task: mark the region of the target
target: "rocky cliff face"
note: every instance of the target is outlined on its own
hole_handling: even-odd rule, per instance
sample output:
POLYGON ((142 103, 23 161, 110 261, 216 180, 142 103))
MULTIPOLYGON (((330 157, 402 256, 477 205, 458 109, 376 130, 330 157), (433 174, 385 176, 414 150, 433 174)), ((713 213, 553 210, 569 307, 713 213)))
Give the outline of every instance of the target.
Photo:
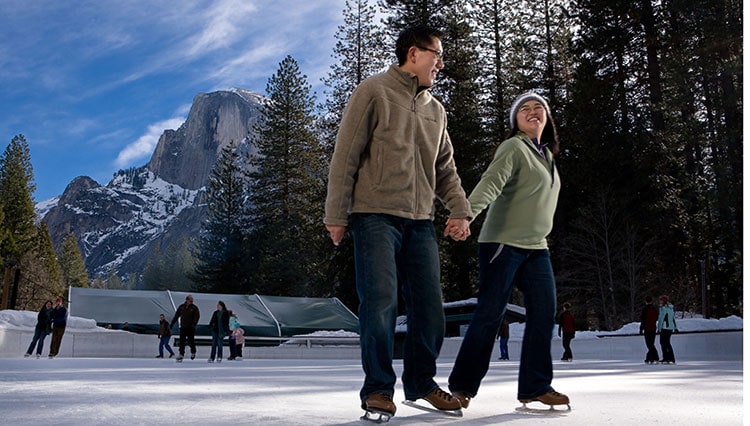
POLYGON ((198 235, 206 210, 203 201, 208 177, 223 147, 233 141, 239 143, 238 149, 245 153, 254 151, 247 139, 259 115, 263 99, 260 95, 239 89, 196 95, 186 122, 178 130, 165 130, 149 163, 142 167, 118 172, 105 187, 88 177, 78 177, 71 182, 55 205, 41 213, 49 228, 53 242, 57 248, 71 231, 79 240, 89 273, 99 275, 106 275, 113 271, 123 276, 133 272, 142 272, 153 245, 158 242, 163 248, 187 235, 190 239, 198 235))

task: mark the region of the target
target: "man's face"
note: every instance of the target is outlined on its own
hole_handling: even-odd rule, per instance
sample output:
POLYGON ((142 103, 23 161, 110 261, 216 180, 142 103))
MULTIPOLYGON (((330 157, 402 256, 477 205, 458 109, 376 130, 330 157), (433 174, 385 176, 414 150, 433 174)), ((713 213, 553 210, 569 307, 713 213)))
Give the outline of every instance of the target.
POLYGON ((193 303, 193 298, 191 297, 187 297, 186 300, 186 304, 188 304, 188 305, 193 303))
POLYGON ((404 69, 417 75, 420 86, 429 87, 433 85, 438 73, 444 66, 442 58, 443 51, 441 41, 434 37, 431 44, 426 46, 416 45, 410 48, 404 69))

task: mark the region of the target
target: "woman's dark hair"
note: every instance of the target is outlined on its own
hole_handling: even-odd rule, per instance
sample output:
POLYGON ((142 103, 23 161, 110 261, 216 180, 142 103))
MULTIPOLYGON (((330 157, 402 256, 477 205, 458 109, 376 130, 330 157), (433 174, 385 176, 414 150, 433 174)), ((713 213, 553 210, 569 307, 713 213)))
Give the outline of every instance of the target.
POLYGON ((399 35, 396 42, 396 54, 399 66, 403 65, 406 61, 408 52, 411 47, 414 46, 429 47, 432 43, 434 38, 440 39, 443 37, 443 33, 439 30, 422 25, 419 25, 403 30, 399 35))
POLYGON ((223 308, 221 309, 227 311, 225 303, 223 301, 219 301, 218 304, 223 308))

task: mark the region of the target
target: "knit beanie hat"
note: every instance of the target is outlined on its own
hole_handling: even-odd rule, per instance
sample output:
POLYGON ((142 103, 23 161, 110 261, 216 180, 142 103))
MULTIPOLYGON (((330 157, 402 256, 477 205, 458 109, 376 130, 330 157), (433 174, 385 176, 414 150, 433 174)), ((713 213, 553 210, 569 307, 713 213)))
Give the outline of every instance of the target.
POLYGON ((551 115, 549 107, 546 100, 540 95, 534 92, 530 91, 529 92, 522 94, 516 98, 512 104, 511 104, 509 116, 510 128, 513 129, 517 126, 516 120, 516 116, 521 106, 526 102, 531 100, 535 100, 541 103, 545 109, 548 116, 551 115))

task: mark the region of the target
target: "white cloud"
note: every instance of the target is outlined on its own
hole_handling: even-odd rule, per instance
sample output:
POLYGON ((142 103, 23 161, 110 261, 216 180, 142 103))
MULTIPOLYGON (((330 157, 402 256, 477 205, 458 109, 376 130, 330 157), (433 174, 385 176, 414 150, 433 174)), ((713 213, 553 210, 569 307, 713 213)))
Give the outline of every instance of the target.
POLYGON ((147 132, 121 150, 115 161, 116 166, 122 168, 133 165, 135 161, 148 157, 152 154, 158 142, 161 135, 165 129, 176 129, 185 121, 185 117, 176 117, 149 125, 147 132))

